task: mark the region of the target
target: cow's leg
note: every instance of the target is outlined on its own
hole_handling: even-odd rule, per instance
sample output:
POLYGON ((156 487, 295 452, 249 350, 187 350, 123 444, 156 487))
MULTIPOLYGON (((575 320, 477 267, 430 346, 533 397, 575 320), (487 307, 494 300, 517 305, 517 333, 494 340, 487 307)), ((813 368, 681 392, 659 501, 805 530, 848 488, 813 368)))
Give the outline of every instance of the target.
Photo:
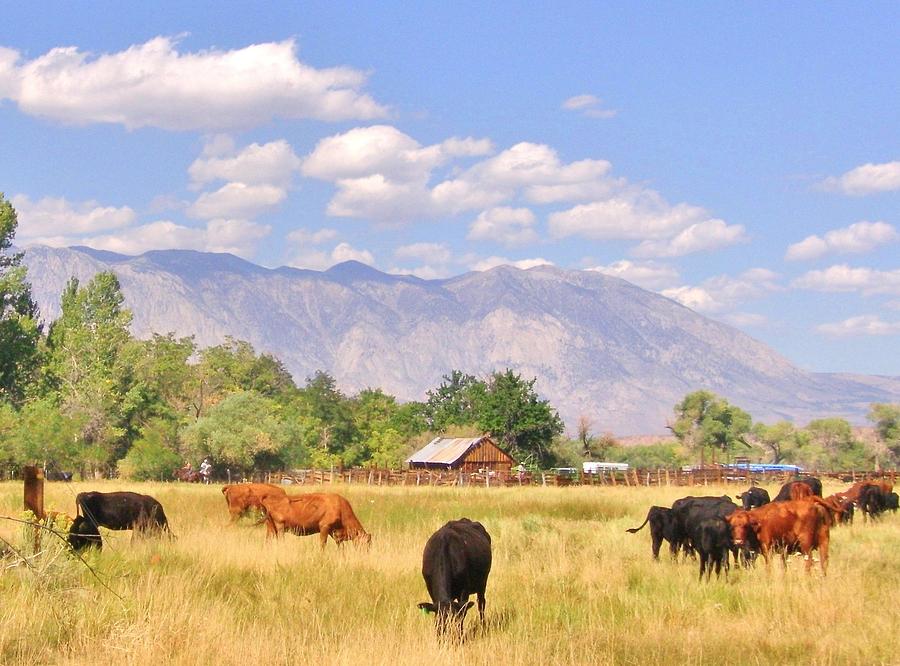
POLYGON ((483 624, 484 620, 484 614, 486 603, 484 591, 483 587, 477 594, 477 606, 479 614, 480 620, 483 624))
POLYGON ((659 553, 661 546, 663 538, 661 535, 651 534, 652 540, 652 550, 654 560, 659 560, 659 553))
POLYGON ((330 526, 326 525, 322 525, 319 530, 320 542, 320 546, 323 551, 325 547, 331 530, 330 526))

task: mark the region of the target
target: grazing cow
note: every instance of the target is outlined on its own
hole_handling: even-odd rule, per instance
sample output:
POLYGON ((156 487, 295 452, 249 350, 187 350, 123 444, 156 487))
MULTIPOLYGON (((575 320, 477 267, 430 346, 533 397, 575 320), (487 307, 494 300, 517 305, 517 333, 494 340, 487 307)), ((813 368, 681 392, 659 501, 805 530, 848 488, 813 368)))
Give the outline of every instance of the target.
POLYGON ((267 497, 282 497, 286 496, 284 489, 276 485, 261 483, 245 483, 241 484, 223 486, 222 491, 225 497, 231 517, 231 523, 235 523, 244 513, 253 508, 263 510, 262 500, 267 497))
POLYGON ((860 490, 857 501, 857 504, 862 512, 865 520, 878 517, 886 508, 885 503, 886 495, 879 484, 869 484, 863 486, 860 490))
POLYGON ((810 571, 812 564, 811 551, 815 549, 819 551, 821 567, 824 575, 827 569, 829 534, 831 518, 821 498, 813 497, 805 500, 776 502, 748 511, 738 510, 726 518, 731 528, 733 542, 739 546, 751 539, 756 543, 768 566, 772 550, 780 551, 785 567, 787 554, 798 549, 806 556, 806 571, 810 571))
POLYGON ((854 513, 854 503, 842 493, 835 493, 824 500, 837 506, 840 510, 839 514, 835 516, 837 524, 852 524, 854 513))
POLYGON ((876 486, 880 488, 883 493, 889 493, 893 491, 893 483, 887 480, 880 479, 882 480, 867 480, 854 483, 850 488, 842 493, 840 493, 850 499, 854 502, 858 502, 861 491, 865 488, 871 486, 876 486))
POLYGON ((94 547, 102 550, 102 539, 96 524, 82 516, 77 516, 72 523, 68 537, 68 542, 70 546, 74 551, 79 552, 89 547, 94 547))
POLYGON ((736 498, 742 500, 742 508, 745 510, 762 506, 770 502, 770 498, 769 494, 765 489, 757 487, 752 487, 740 495, 736 495, 736 498))
POLYGON ((714 518, 723 518, 729 515, 738 508, 728 496, 710 497, 697 497, 689 496, 675 501, 672 506, 673 524, 673 532, 678 546, 682 548, 686 554, 693 554, 695 549, 692 536, 695 532, 695 527, 704 520, 714 518))
POLYGON ((272 494, 262 498, 262 504, 266 513, 267 537, 277 537, 286 530, 300 536, 319 534, 321 548, 325 547, 329 534, 339 547, 345 540, 351 540, 358 544, 370 545, 371 535, 366 532, 357 518, 349 502, 343 496, 333 493, 309 493, 301 495, 292 496, 272 494))
MULTIPOLYGON (((813 477, 805 477, 785 483, 780 490, 772 502, 790 501, 793 499, 791 493, 793 488, 799 484, 807 486, 811 490, 811 494, 822 497, 822 488, 821 481, 813 477)), ((803 493, 806 491, 801 489, 799 490, 793 490, 794 493, 803 493)))
POLYGON ((417 607, 426 612, 435 614, 437 632, 440 637, 452 628, 457 635, 461 635, 466 614, 473 604, 468 597, 476 593, 480 620, 484 622, 485 590, 491 566, 491 538, 483 526, 466 518, 447 522, 429 538, 424 548, 422 573, 431 601, 419 603, 417 607))
POLYGON ((791 485, 789 489, 790 500, 794 501, 807 498, 813 496, 813 492, 811 487, 805 483, 801 482, 798 482, 791 485))
POLYGON ((900 504, 900 498, 896 492, 890 492, 884 495, 884 502, 885 510, 889 510, 896 513, 900 507, 898 504, 900 504))
POLYGON ((77 516, 70 529, 69 542, 73 549, 78 550, 87 546, 102 547, 98 527, 102 526, 112 530, 133 530, 135 535, 158 534, 164 531, 169 532, 168 522, 161 504, 154 497, 130 492, 81 492, 76 497, 77 516))
POLYGON ((633 534, 639 531, 648 523, 650 524, 651 543, 653 558, 658 560, 660 548, 664 539, 669 542, 670 552, 674 558, 677 554, 678 542, 673 522, 672 510, 666 507, 652 506, 649 510, 646 519, 639 527, 626 529, 626 531, 633 534))
POLYGON ((725 518, 719 517, 702 519, 693 529, 691 540, 700 557, 699 581, 703 579, 704 571, 709 581, 714 566, 717 578, 723 566, 725 567, 727 576, 729 551, 734 547, 731 537, 730 527, 725 518))

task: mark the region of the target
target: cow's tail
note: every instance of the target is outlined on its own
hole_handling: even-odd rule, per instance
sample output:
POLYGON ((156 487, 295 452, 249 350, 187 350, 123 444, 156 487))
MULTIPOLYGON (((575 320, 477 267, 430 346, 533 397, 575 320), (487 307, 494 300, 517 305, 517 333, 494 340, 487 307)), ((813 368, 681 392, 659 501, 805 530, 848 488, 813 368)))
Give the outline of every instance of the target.
POLYGON ((631 533, 635 533, 641 530, 647 523, 649 520, 650 514, 648 511, 648 514, 645 520, 639 527, 626 529, 626 532, 631 533))

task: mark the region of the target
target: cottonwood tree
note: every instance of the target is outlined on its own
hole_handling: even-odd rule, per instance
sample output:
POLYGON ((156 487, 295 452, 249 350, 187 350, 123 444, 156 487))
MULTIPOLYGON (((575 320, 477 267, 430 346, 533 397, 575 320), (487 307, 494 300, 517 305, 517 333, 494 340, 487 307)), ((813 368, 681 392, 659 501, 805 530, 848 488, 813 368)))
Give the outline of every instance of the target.
POLYGON ((429 423, 430 429, 436 432, 443 432, 453 426, 465 426, 475 424, 478 420, 478 402, 485 392, 485 383, 479 380, 474 376, 455 369, 448 375, 443 375, 441 385, 435 389, 427 391, 426 412, 429 423))
POLYGON ((872 403, 867 419, 874 422, 879 438, 889 450, 896 461, 900 459, 900 403, 872 403))
POLYGON ((63 413, 84 418, 80 439, 84 446, 82 460, 94 469, 107 467, 126 453, 129 442, 126 436, 128 423, 134 403, 129 394, 133 379, 132 369, 126 358, 125 351, 132 341, 129 330, 132 319, 131 312, 123 307, 124 300, 118 279, 113 272, 99 273, 83 287, 76 278, 69 279, 61 299, 61 315, 50 327, 47 343, 48 357, 45 369, 45 390, 59 400, 63 413))
POLYGON ((536 378, 526 380, 508 368, 503 372, 494 372, 485 384, 483 395, 478 396, 475 402, 478 416, 477 422, 482 431, 490 434, 512 456, 521 460, 531 457, 539 464, 545 467, 552 460, 551 442, 564 432, 564 425, 557 412, 546 400, 540 398, 534 389, 536 378))
POLYGON ((675 406, 675 422, 668 426, 679 441, 688 447, 699 450, 702 463, 707 449, 731 453, 739 446, 746 448, 750 447, 745 436, 752 428, 752 419, 748 413, 736 406, 729 404, 727 400, 709 391, 701 390, 689 394, 675 406))
POLYGON ((30 284, 26 281, 26 267, 21 264, 23 254, 10 252, 17 225, 16 211, 9 201, 0 192, 0 400, 16 405, 22 404, 39 364, 38 344, 41 332, 38 320, 38 309, 32 297, 30 284))

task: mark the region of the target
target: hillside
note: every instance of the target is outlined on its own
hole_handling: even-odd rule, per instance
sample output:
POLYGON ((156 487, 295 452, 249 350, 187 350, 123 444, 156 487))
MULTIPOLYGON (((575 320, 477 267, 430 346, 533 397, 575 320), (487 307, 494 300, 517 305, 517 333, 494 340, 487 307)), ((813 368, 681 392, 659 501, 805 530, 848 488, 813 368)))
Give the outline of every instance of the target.
POLYGON ((616 278, 593 272, 563 270, 548 266, 522 270, 506 266, 440 281, 390 275, 351 261, 322 272, 287 268, 267 269, 230 255, 178 250, 149 252, 136 258, 79 247, 62 249, 37 246, 26 250, 29 278, 44 319, 56 318, 63 285, 72 274, 84 282, 103 269, 116 271, 134 318, 133 333, 139 337, 172 331, 179 336, 194 335, 199 346, 218 344, 228 335, 251 342, 256 349, 277 355, 300 383, 319 369, 330 372, 346 392, 377 386, 403 400, 420 399, 453 368, 480 375, 508 367, 537 380, 536 388, 557 407, 571 430, 582 414, 591 418, 595 430, 626 434, 663 432, 674 404, 689 391, 705 388, 727 397, 762 420, 792 419, 802 423, 821 416, 842 416, 861 424, 871 402, 900 400, 900 380, 894 378, 807 373, 763 344, 733 328, 700 315, 671 300, 616 278))

